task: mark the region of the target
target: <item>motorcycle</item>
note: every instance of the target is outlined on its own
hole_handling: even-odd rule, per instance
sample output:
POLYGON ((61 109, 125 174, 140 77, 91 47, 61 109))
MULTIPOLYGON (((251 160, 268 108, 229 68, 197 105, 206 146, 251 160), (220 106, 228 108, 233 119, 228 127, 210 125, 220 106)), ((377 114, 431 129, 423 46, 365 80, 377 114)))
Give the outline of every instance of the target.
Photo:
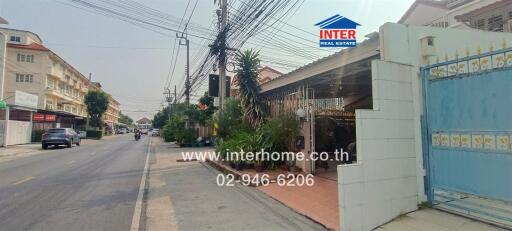
POLYGON ((134 136, 135 140, 138 141, 141 137, 140 133, 136 133, 134 136))

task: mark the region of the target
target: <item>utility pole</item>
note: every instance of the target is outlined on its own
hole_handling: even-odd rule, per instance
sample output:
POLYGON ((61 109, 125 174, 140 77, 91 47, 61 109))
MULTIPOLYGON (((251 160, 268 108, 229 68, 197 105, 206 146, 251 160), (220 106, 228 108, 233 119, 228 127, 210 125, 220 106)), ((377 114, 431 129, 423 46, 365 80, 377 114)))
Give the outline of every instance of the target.
MULTIPOLYGON (((89 112, 87 109, 86 126, 86 131, 88 130, 92 130, 90 128, 90 119, 89 112)), ((88 82, 88 90, 91 89, 92 79, 92 73, 89 73, 88 82)))
POLYGON ((177 104, 177 89, 175 84, 174 87, 174 104, 177 104))
MULTIPOLYGON (((168 104, 168 106, 169 110, 171 110, 171 104, 173 100, 172 95, 171 97, 171 92, 169 88, 165 88, 164 93, 165 100, 168 104)), ((170 115, 170 111, 169 111, 168 118, 168 120, 170 120, 171 114, 170 115)))
POLYGON ((220 31, 219 58, 219 110, 221 114, 224 108, 224 104, 226 95, 226 52, 227 22, 227 0, 220 0, 220 11, 221 9, 220 16, 220 31))
POLYGON ((183 45, 186 46, 187 51, 186 68, 186 74, 185 89, 186 101, 186 105, 189 105, 190 103, 190 75, 189 56, 189 40, 187 37, 187 33, 185 29, 185 32, 184 32, 180 34, 176 33, 177 38, 179 38, 179 45, 183 45), (181 42, 184 41, 184 43, 181 42))

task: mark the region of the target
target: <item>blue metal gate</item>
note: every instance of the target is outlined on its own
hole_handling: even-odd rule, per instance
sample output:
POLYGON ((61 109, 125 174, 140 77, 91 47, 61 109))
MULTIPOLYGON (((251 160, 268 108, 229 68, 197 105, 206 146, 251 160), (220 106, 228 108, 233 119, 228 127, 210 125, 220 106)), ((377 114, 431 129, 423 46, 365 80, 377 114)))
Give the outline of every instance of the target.
POLYGON ((498 51, 428 66, 422 70, 425 115, 424 122, 425 163, 427 171, 427 192, 429 199, 436 207, 498 224, 507 227, 512 227, 512 64, 512 49, 498 51))

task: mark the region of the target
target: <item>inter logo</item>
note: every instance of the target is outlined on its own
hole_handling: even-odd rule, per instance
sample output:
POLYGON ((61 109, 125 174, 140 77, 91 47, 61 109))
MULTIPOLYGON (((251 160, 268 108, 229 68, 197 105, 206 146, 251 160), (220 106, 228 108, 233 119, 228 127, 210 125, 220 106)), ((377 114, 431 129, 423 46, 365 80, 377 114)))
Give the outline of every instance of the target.
POLYGON ((356 47, 357 26, 361 25, 347 18, 338 14, 331 17, 314 25, 320 27, 320 34, 319 32, 320 41, 319 43, 320 47, 356 47))

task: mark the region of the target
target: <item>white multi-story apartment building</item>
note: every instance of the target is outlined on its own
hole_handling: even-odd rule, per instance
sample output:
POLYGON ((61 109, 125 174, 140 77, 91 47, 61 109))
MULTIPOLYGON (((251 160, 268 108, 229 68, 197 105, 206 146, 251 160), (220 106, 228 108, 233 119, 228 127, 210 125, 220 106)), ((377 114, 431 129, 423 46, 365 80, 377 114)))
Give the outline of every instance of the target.
POLYGON ((6 68, 4 82, 4 97, 8 104, 14 104, 13 97, 16 91, 21 91, 38 96, 38 115, 34 116, 35 128, 39 125, 40 129, 57 126, 64 127, 75 127, 83 125, 86 114, 86 107, 84 103, 84 97, 88 90, 88 79, 58 55, 43 45, 41 38, 36 34, 32 32, 20 30, 1 28, 0 32, 4 33, 7 37, 6 68), (55 116, 45 116, 46 114, 55 116))

